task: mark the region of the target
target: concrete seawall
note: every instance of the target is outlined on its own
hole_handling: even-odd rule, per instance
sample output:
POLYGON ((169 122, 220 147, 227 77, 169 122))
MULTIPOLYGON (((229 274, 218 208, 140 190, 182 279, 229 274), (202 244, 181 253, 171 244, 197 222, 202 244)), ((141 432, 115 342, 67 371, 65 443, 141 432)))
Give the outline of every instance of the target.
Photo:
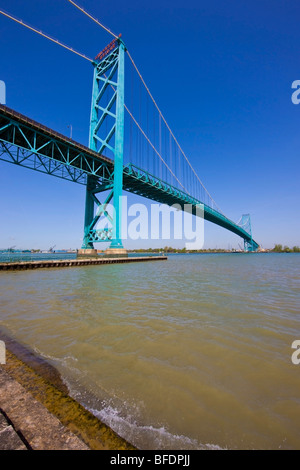
POLYGON ((3 367, 0 367, 0 450, 89 450, 88 446, 68 429, 52 414, 39 402, 32 397, 24 388, 5 371, 3 367))
POLYGON ((97 259, 93 258, 76 259, 64 260, 51 260, 29 261, 24 261, 4 263, 0 263, 0 271, 13 270, 25 270, 29 269, 50 268, 77 267, 81 266, 110 264, 123 263, 145 262, 150 261, 162 261, 167 260, 166 256, 143 256, 139 257, 113 258, 105 257, 97 259))
POLYGON ((137 450, 128 442, 122 438, 70 396, 57 371, 49 364, 13 340, 4 335, 9 345, 28 360, 30 365, 24 362, 7 348, 7 362, 0 365, 0 450, 137 450))

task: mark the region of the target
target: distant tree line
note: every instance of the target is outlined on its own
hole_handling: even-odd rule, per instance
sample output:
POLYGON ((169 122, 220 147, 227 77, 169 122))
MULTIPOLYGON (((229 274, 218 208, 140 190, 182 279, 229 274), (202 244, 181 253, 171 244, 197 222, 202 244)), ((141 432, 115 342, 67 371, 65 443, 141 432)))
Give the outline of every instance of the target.
POLYGON ((160 253, 164 252, 165 253, 200 253, 205 252, 203 253, 210 252, 226 252, 231 250, 217 249, 210 249, 192 250, 188 250, 184 247, 185 248, 175 248, 167 246, 163 247, 165 248, 149 248, 143 249, 127 250, 129 251, 137 253, 145 253, 143 252, 152 253, 160 253))
POLYGON ((300 248, 297 246, 295 246, 291 248, 287 246, 283 246, 280 244, 276 244, 272 251, 272 252, 281 253, 285 252, 286 253, 298 253, 300 252, 300 248))
MULTIPOLYGON (((186 248, 175 248, 167 246, 161 248, 144 248, 132 250, 128 250, 129 252, 142 253, 207 253, 226 252, 230 252, 233 250, 229 250, 218 248, 212 249, 212 248, 197 250, 186 250, 186 248)), ((300 253, 300 247, 296 246, 292 247, 284 246, 280 244, 276 244, 273 249, 263 250, 268 252, 285 253, 300 253)))

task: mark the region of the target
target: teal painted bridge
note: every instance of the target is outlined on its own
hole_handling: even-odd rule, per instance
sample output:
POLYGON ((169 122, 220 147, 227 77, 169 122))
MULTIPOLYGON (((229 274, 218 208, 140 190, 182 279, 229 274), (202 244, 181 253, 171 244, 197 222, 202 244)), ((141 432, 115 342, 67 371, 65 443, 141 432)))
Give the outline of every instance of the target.
MULTIPOLYGON (((85 233, 85 246, 92 248, 94 242, 107 241, 113 241, 113 231, 97 230, 95 227, 100 217, 105 211, 105 205, 109 203, 113 197, 115 173, 115 161, 90 148, 83 145, 5 106, 0 105, 0 160, 77 183, 87 186, 87 198, 89 207, 89 199, 101 209, 95 213, 93 209, 91 214, 86 215, 88 227, 85 233), (102 205, 96 196, 96 194, 107 190, 110 194, 102 205)), ((195 216, 197 207, 201 205, 205 219, 226 229, 241 237, 244 241, 245 251, 256 251, 259 244, 253 240, 249 223, 249 217, 245 216, 241 225, 230 220, 220 212, 173 185, 151 174, 147 171, 133 164, 122 165, 122 189, 149 199, 169 206, 178 205, 184 210, 186 206, 192 206, 195 216)))
MULTIPOLYGON (((85 185, 86 189, 86 198, 82 252, 91 253, 96 242, 110 242, 110 250, 120 253, 124 250, 121 231, 122 197, 123 190, 133 193, 157 202, 191 212, 240 236, 244 241, 244 251, 254 251, 258 250, 258 243, 253 240, 249 213, 244 215, 239 223, 233 222, 223 214, 200 180, 196 172, 175 137, 120 36, 115 35, 109 31, 115 37, 93 60, 56 41, 55 42, 91 62, 94 72, 89 131, 89 143, 87 147, 32 120, 5 106, 0 105, 0 159, 7 162, 85 185), (96 229, 100 218, 106 218, 109 228, 96 229), (126 87, 125 72, 130 77, 131 91, 126 87), (110 216, 107 205, 113 203, 114 214, 110 216), (100 202, 98 194, 103 192, 104 202, 100 202)), ((25 23, 1 11, 4 15, 24 26, 29 27, 25 23)), ((52 41, 50 37, 30 27, 30 29, 52 41)))

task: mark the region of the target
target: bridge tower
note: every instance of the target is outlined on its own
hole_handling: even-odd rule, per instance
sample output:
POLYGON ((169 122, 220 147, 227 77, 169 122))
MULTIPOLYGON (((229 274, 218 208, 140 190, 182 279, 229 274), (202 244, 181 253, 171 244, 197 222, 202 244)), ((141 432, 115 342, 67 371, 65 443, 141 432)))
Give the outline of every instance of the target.
POLYGON ((110 246, 106 253, 111 256, 127 256, 127 252, 123 246, 121 236, 121 206, 123 182, 124 121, 124 96, 125 74, 125 46, 120 37, 111 42, 103 51, 98 54, 93 63, 94 67, 94 74, 90 123, 89 146, 92 150, 102 155, 108 153, 114 161, 114 171, 110 179, 100 181, 92 176, 87 177, 83 244, 78 256, 96 256, 97 252, 94 248, 94 243, 111 241, 110 246), (110 227, 100 230, 94 229, 97 223, 103 215, 107 219, 110 227), (104 191, 109 191, 108 195, 102 204, 96 195, 104 191), (114 211, 112 217, 107 211, 107 205, 113 200, 114 211))
POLYGON ((253 240, 252 236, 251 221, 250 214, 243 214, 238 224, 239 225, 250 235, 249 239, 244 238, 244 251, 247 252, 256 251, 257 247, 254 245, 256 245, 253 240))

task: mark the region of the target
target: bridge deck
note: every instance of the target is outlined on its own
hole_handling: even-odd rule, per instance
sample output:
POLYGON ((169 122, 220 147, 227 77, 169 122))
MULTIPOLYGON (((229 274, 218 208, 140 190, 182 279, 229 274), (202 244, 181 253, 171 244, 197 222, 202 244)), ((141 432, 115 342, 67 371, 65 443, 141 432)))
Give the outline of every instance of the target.
POLYGON ((86 184, 86 175, 91 175, 97 178, 108 180, 111 178, 114 168, 114 164, 112 160, 102 155, 100 155, 83 145, 7 107, 0 105, 0 138, 6 151, 9 153, 11 145, 15 146, 20 149, 24 149, 27 153, 27 158, 22 154, 11 155, 12 163, 21 164, 26 167, 64 178, 62 171, 62 167, 68 170, 69 176, 64 179, 71 179, 75 182, 86 184), (46 161, 50 164, 48 171, 46 161))
MULTIPOLYGON (((72 145, 78 154, 78 150, 80 150, 93 158, 97 158, 104 161, 108 164, 112 165, 114 164, 112 160, 102 155, 98 155, 97 153, 93 151, 89 148, 78 142, 48 127, 43 125, 36 121, 3 105, 0 105, 0 130, 3 125, 7 124, 7 120, 5 120, 5 117, 15 121, 22 125, 23 125, 34 131, 39 132, 41 138, 46 136, 59 142, 63 143, 67 145, 72 145)), ((24 143, 20 136, 15 136, 16 140, 16 145, 24 143)), ((44 139, 44 144, 48 140, 44 139)), ((43 144, 43 142, 39 143, 43 144)))

